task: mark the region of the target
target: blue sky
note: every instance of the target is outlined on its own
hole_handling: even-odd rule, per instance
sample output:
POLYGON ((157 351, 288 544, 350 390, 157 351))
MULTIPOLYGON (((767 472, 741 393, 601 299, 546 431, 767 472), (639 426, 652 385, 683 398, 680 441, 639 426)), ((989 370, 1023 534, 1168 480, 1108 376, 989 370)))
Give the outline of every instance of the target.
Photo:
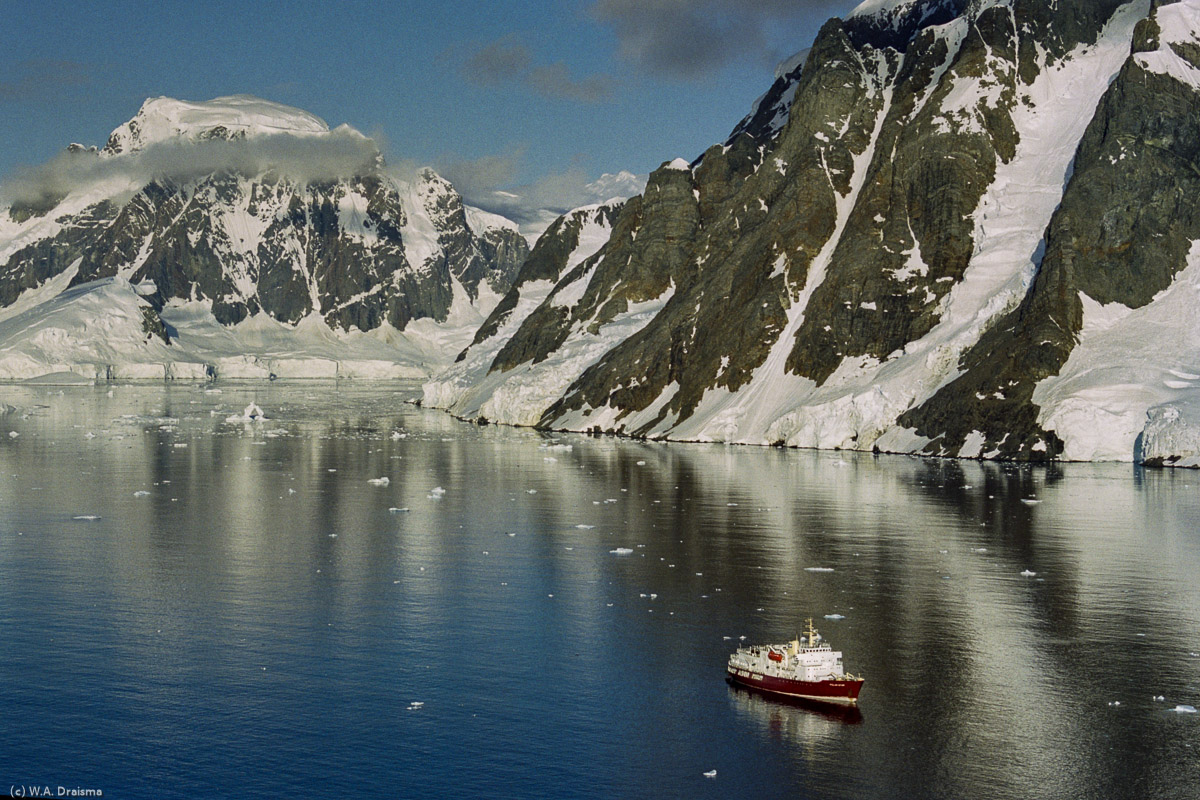
POLYGON ((0 179, 50 159, 71 141, 102 145, 112 129, 132 117, 146 97, 166 95, 194 101, 244 92, 302 108, 335 125, 345 122, 378 139, 389 158, 433 165, 475 192, 496 188, 563 185, 624 169, 643 174, 677 156, 692 158, 724 136, 770 83, 775 62, 807 46, 826 18, 848 14, 858 0, 558 0, 370 3, 366 2, 78 2, 8 4, 0 39, 0 179))

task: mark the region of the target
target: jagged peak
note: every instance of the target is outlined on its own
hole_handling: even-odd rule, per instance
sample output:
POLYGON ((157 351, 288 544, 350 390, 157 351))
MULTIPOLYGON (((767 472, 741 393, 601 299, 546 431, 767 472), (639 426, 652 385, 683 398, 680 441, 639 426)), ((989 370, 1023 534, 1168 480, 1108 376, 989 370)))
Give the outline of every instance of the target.
POLYGON ((994 5, 1008 0, 865 0, 846 17, 846 30, 857 45, 868 44, 878 47, 891 47, 902 51, 919 31, 929 26, 943 24, 967 12, 971 6, 994 5))
MULTIPOLYGON (((148 145, 181 137, 198 140, 213 138, 232 139, 274 134, 312 135, 329 133, 330 129, 323 119, 303 110, 244 94, 220 97, 205 101, 187 101, 163 96, 147 99, 133 118, 113 131, 103 151, 107 156, 141 150, 148 145)), ((338 130, 353 130, 346 126, 340 126, 338 130)))

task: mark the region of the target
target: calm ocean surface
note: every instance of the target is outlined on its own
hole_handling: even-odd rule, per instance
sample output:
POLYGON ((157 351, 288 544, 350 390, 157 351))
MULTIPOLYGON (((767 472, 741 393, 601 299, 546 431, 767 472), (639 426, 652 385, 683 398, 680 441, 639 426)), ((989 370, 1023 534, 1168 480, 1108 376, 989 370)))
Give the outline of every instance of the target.
POLYGON ((0 794, 32 787, 102 790, 105 798, 443 797, 1186 798, 1200 797, 1200 717, 1175 708, 1200 705, 1200 474, 1109 465, 1013 466, 756 448, 648 443, 473 426, 402 403, 417 387, 277 384, 206 387, 1 387, 0 464, 0 794), (840 651, 850 671, 867 675, 858 713, 790 705, 726 686, 723 665, 737 643, 790 640, 809 616, 840 651), (227 422, 253 401, 267 413, 263 422, 227 422))

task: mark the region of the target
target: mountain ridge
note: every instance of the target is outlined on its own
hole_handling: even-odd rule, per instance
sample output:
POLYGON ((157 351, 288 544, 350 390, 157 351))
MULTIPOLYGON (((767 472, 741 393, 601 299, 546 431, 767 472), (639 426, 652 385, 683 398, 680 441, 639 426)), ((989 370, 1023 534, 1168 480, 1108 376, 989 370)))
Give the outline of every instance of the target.
MULTIPOLYGON (((846 21, 832 20, 821 30, 803 66, 767 96, 793 93, 785 124, 749 130, 746 122, 682 171, 667 164, 652 174, 645 194, 626 203, 607 242, 579 274, 564 277, 495 355, 483 397, 476 386, 468 403, 435 379, 424 401, 457 414, 554 429, 603 431, 645 437, 1029 460, 1060 458, 1144 459, 1146 415, 1185 426, 1200 348, 1171 348, 1175 361, 1137 379, 1150 382, 1140 397, 1082 366, 1071 390, 1055 389, 1054 378, 1099 322, 1082 325, 1081 303, 1052 300, 1072 290, 1104 306, 1140 307, 1171 331, 1137 275, 1154 275, 1155 292, 1177 285, 1200 233, 1190 228, 1191 211, 1163 199, 1193 196, 1184 164, 1196 165, 1190 119, 1200 107, 1193 77, 1198 41, 1195 3, 990 0, 910 0, 863 3, 846 21), (658 304, 635 330, 606 345, 612 321, 633 302, 658 304), (1079 261, 1078 237, 1099 219, 1101 258, 1090 272, 1061 266, 1079 261), (1114 124, 1145 153, 1104 143, 1114 124), (590 350, 593 358, 570 367, 555 361, 561 352, 590 350), (1142 208, 1145 224, 1121 227, 1122 208, 1142 208), (1165 110, 1158 131, 1141 119, 1145 107, 1165 110), (580 280, 571 309, 553 299, 580 280), (499 396, 521 387, 520 402, 498 402, 499 396), (1132 271, 1125 255, 1138 243, 1132 271)), ((1175 453, 1148 457, 1180 463, 1195 454, 1175 453)), ((1112 342, 1101 357, 1119 358, 1112 342)))
MULTIPOLYGON (((296 326, 314 316, 335 339, 375 333, 377 340, 359 360, 384 363, 390 354, 402 365, 383 374, 423 374, 425 366, 449 359, 507 290, 529 248, 514 222, 468 207, 451 184, 427 168, 402 180, 388 173, 375 143, 347 125, 333 129, 307 112, 239 94, 200 103, 153 97, 99 149, 74 146, 46 170, 33 201, 17 201, 0 210, 0 320, 8 319, 23 296, 52 301, 58 293, 41 289, 67 281, 67 288, 97 286, 113 301, 123 287, 150 287, 125 299, 146 306, 145 333, 190 329, 169 323, 181 315, 202 328, 201 341, 218 327, 231 329, 260 316, 279 328, 279 339, 305 350, 296 326)), ((8 340, 3 349, 20 351, 7 360, 0 356, 0 377, 25 377, 75 361, 79 372, 111 373, 113 364, 92 364, 87 332, 73 329, 51 353, 8 340)), ((137 344, 135 331, 121 334, 128 352, 108 354, 118 360, 164 362, 164 355, 137 344)), ((203 359, 203 348, 181 347, 177 359, 203 359)), ((312 344, 327 360, 329 348, 324 332, 312 344)), ((71 317, 56 307, 57 320, 71 317)))

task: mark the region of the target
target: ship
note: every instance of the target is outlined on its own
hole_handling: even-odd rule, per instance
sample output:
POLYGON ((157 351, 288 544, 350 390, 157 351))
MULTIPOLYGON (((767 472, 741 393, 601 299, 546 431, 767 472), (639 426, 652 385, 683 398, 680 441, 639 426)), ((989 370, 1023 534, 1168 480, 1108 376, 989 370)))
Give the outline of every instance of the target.
POLYGON ((727 668, 727 679, 732 683, 767 693, 827 703, 856 705, 864 681, 864 677, 846 673, 843 667, 842 652, 833 650, 814 627, 812 619, 808 619, 806 629, 803 635, 785 644, 740 647, 730 656, 727 668))

